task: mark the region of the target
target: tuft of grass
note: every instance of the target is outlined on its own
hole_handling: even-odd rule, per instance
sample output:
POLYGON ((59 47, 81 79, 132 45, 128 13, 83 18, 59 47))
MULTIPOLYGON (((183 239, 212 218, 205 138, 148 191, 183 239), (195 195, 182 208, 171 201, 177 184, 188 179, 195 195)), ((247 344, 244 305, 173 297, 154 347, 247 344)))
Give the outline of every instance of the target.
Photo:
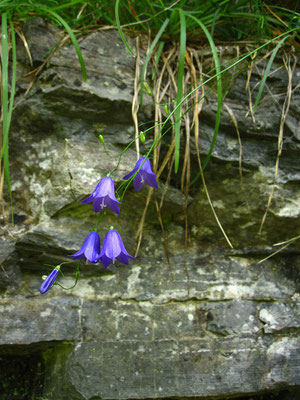
MULTIPOLYGON (((185 50, 187 45, 196 46, 204 41, 208 40, 213 57, 216 71, 215 77, 217 88, 217 110, 215 128, 209 151, 202 165, 203 171, 210 159, 216 142, 220 123, 223 97, 222 88, 222 73, 216 48, 217 43, 232 42, 236 43, 243 42, 252 43, 258 47, 262 41, 271 40, 279 36, 283 40, 276 46, 268 64, 269 70, 280 47, 289 37, 297 44, 299 25, 299 15, 295 9, 290 10, 267 4, 260 0, 251 1, 247 0, 238 0, 234 2, 227 0, 218 1, 210 0, 200 2, 195 0, 185 0, 177 1, 161 0, 154 3, 147 0, 133 4, 128 1, 116 0, 117 13, 116 17, 118 29, 126 47, 128 45, 123 33, 121 22, 128 33, 136 34, 145 31, 145 24, 149 25, 148 30, 154 35, 154 39, 146 56, 145 63, 141 76, 141 105, 142 107, 143 84, 148 63, 159 37, 163 36, 166 49, 175 40, 179 42, 178 63, 176 67, 177 85, 174 117, 175 121, 175 160, 174 167, 176 173, 179 167, 180 153, 180 146, 181 106, 184 98, 182 88, 185 66, 185 50), (281 36, 288 31, 293 32, 293 36, 281 36), (165 26, 166 17, 170 22, 165 26)), ((267 72, 262 81, 254 107, 254 112, 261 96, 267 76, 267 72)), ((190 183, 194 183, 200 178, 200 171, 190 183)), ((232 61, 232 67, 236 64, 232 61)))
POLYGON ((256 110, 262 94, 266 81, 270 71, 271 67, 279 49, 280 49, 283 44, 289 37, 290 36, 286 36, 280 40, 275 47, 270 58, 268 62, 262 79, 260 85, 255 102, 253 108, 253 114, 254 114, 256 110))
MULTIPOLYGON (((197 22, 200 26, 205 34, 209 43, 212 53, 215 65, 216 76, 217 86, 217 109, 215 126, 214 133, 210 147, 209 151, 204 161, 202 166, 202 170, 204 170, 208 163, 211 156, 217 139, 219 128, 221 115, 221 111, 223 98, 222 84, 221 73, 221 69, 218 55, 216 47, 213 40, 212 36, 204 25, 199 19, 197 22)), ((199 172, 190 184, 194 184, 198 180, 201 175, 201 170, 199 172)), ((191 14, 189 18, 196 19, 191 14)))
MULTIPOLYGON (((2 118, 2 143, 0 157, 0 163, 3 159, 3 168, 11 205, 12 224, 14 219, 13 208, 13 198, 11 188, 9 164, 9 132, 13 109, 16 84, 16 61, 17 57, 16 50, 16 43, 14 25, 14 21, 23 21, 33 16, 41 16, 49 19, 63 26, 67 32, 76 51, 81 68, 83 79, 85 82, 87 78, 85 64, 76 38, 69 24, 54 10, 49 7, 57 4, 55 1, 47 0, 42 7, 39 3, 34 1, 30 2, 25 2, 18 0, 14 1, 2 1, 0 4, 0 10, 2 14, 1 53, 1 66, 2 118), (9 83, 8 73, 9 69, 9 51, 10 45, 12 50, 12 73, 11 82, 9 83)), ((80 0, 74 0, 65 5, 65 7, 70 7, 76 3, 83 5, 80 0)))
MULTIPOLYGON (((0 9, 2 16, 2 97, 3 137, 1 154, 8 191, 12 202, 10 179, 9 173, 8 144, 9 131, 15 90, 15 71, 16 61, 14 33, 14 23, 23 22, 33 17, 40 16, 64 28, 69 36, 76 51, 81 68, 83 80, 87 80, 84 61, 78 43, 79 37, 108 26, 117 29, 128 51, 134 56, 124 33, 133 36, 141 35, 150 36, 151 42, 140 75, 140 106, 143 106, 143 92, 146 83, 146 74, 151 60, 154 59, 154 67, 152 71, 152 80, 159 80, 159 85, 153 87, 160 87, 164 79, 168 82, 163 90, 169 104, 175 104, 173 110, 169 110, 166 103, 167 114, 163 121, 157 105, 156 111, 159 118, 154 124, 155 136, 147 156, 159 145, 172 125, 174 130, 171 140, 169 159, 174 156, 174 166, 175 172, 179 171, 181 157, 180 153, 181 129, 182 122, 188 120, 188 113, 192 113, 205 96, 204 87, 216 85, 217 109, 214 133, 207 156, 199 167, 200 171, 196 175, 187 185, 192 185, 197 181, 210 160, 217 139, 221 118, 221 111, 223 99, 222 81, 226 71, 235 67, 270 44, 274 46, 253 107, 253 112, 257 110, 270 69, 278 51, 287 43, 291 44, 299 48, 299 38, 300 19, 299 8, 300 0, 293 1, 283 8, 279 1, 246 0, 159 0, 155 2, 148 0, 135 1, 131 0, 84 0, 45 0, 41 3, 35 0, 1 0, 0 9), (191 67, 188 48, 201 46, 208 41, 214 62, 214 67, 203 80, 203 75, 199 78, 199 82, 194 84, 187 91, 187 73, 191 67), (219 63, 217 44, 251 44, 256 48, 231 61, 231 65, 224 67, 219 63), (9 35, 12 49, 12 79, 9 86, 8 77, 8 39, 9 35), (197 97, 197 104, 193 103, 192 97, 201 90, 203 95, 197 97), (172 64, 169 59, 170 49, 174 49, 172 64)), ((155 93, 155 102, 164 101, 160 93, 155 93)), ((157 166, 160 151, 155 151, 154 158, 157 166)), ((185 153, 183 171, 186 167, 186 148, 185 153)))
POLYGON ((145 58, 142 70, 141 76, 140 87, 141 85, 140 96, 140 104, 142 108, 143 102, 143 95, 144 83, 148 64, 152 54, 161 36, 165 30, 169 22, 169 19, 167 18, 162 25, 151 44, 150 48, 145 58))
POLYGON ((4 173, 8 189, 11 206, 12 224, 13 222, 13 199, 11 189, 9 165, 9 153, 8 138, 10 125, 12 114, 16 82, 16 45, 15 34, 13 24, 9 21, 11 32, 12 58, 12 78, 11 85, 10 100, 8 99, 9 89, 8 73, 9 65, 8 59, 9 57, 9 38, 7 14, 3 12, 2 16, 1 53, 2 90, 2 145, 0 159, 3 160, 4 173))

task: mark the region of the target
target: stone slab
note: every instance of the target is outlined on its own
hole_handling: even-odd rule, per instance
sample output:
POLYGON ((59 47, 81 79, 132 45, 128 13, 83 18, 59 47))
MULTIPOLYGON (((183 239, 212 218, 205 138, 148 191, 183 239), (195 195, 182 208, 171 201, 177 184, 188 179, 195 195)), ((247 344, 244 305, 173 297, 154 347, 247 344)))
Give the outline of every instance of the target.
POLYGON ((80 340, 80 331, 79 308, 81 303, 80 299, 70 297, 66 298, 49 299, 45 294, 45 298, 25 299, 25 298, 5 300, 0 302, 0 311, 1 315, 0 326, 0 345, 26 345, 40 342, 69 340, 74 341, 80 340))
POLYGON ((186 397, 196 397, 244 395, 282 387, 283 385, 294 386, 299 384, 300 355, 299 350, 300 342, 299 338, 280 338, 271 340, 248 338, 238 339, 238 346, 235 338, 219 339, 212 340, 186 340, 139 341, 131 340, 114 342, 108 341, 101 343, 81 343, 76 346, 70 358, 68 367, 72 385, 84 400, 95 398, 111 399, 186 397), (87 372, 93 368, 93 375, 87 372))

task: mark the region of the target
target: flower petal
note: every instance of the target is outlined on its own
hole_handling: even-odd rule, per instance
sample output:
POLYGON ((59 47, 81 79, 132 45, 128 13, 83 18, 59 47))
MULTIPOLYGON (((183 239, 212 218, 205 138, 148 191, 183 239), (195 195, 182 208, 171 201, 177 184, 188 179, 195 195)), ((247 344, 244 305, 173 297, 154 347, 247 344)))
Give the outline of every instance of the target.
POLYGON ((80 202, 82 203, 89 203, 93 201, 94 199, 93 195, 92 194, 85 199, 80 202))
POLYGON ((91 195, 82 201, 84 203, 89 203, 95 200, 95 199, 102 198, 108 196, 113 199, 113 200, 118 201, 115 196, 115 193, 114 182, 112 178, 108 176, 104 176, 99 182, 94 190, 91 195))
POLYGON ((106 268, 114 261, 108 257, 104 254, 105 255, 101 256, 100 260, 102 263, 104 267, 105 268, 106 268))
POLYGON ((118 232, 114 229, 110 229, 106 234, 103 243, 102 252, 101 250, 100 258, 105 268, 110 264, 116 259, 120 262, 127 265, 128 263, 128 258, 135 259, 129 255, 125 248, 121 238, 118 232))
POLYGON ((73 257, 74 261, 76 259, 83 259, 85 258, 84 253, 82 249, 81 249, 72 255, 68 255, 68 257, 73 257))
POLYGON ((90 235, 89 240, 87 241, 84 253, 87 260, 93 263, 97 263, 100 257, 100 238, 97 232, 92 232, 90 235))
POLYGON ((114 182, 112 178, 108 176, 104 176, 100 181, 101 185, 99 185, 98 194, 97 192, 96 197, 102 197, 109 196, 115 198, 115 194, 114 193, 115 191, 114 186, 114 182))
POLYGON ((81 259, 85 258, 89 261, 93 263, 94 263, 98 262, 100 255, 100 238, 97 232, 92 232, 87 235, 87 236, 80 250, 74 254, 69 256, 74 258, 75 259, 81 259))
POLYGON ((138 169, 136 166, 132 171, 123 177, 122 179, 126 180, 130 178, 138 169))
POLYGON ((119 204, 121 203, 117 200, 114 200, 110 198, 108 196, 105 198, 105 202, 108 207, 115 213, 119 215, 120 213, 119 207, 118 206, 118 202, 119 204))
POLYGON ((138 191, 142 189, 146 182, 149 186, 150 186, 157 189, 158 187, 157 181, 156 179, 156 175, 153 173, 151 163, 149 159, 145 157, 141 157, 137 162, 135 167, 134 168, 130 173, 123 177, 123 179, 127 179, 131 177, 132 175, 138 171, 134 179, 133 185, 135 190, 138 191))
POLYGON ((129 178, 138 170, 145 159, 145 157, 141 157, 137 162, 133 170, 129 173, 122 178, 126 180, 129 178))
POLYGON ((105 198, 106 197, 99 197, 95 199, 94 198, 93 204, 93 208, 94 212, 99 212, 104 211, 106 205, 105 198))
POLYGON ((133 183, 133 184, 135 191, 139 191, 140 190, 144 187, 145 183, 145 182, 143 178, 139 172, 135 177, 133 183))
POLYGON ((147 158, 145 161, 145 157, 141 157, 143 158, 140 158, 141 162, 140 164, 144 163, 143 164, 141 168, 140 171, 153 173, 152 172, 152 168, 150 160, 147 158))
POLYGON ((40 293, 43 294, 49 290, 53 285, 56 279, 59 272, 59 269, 55 268, 46 278, 43 282, 40 288, 40 293))
POLYGON ((158 187, 157 181, 156 179, 156 175, 152 172, 146 172, 144 173, 144 177, 145 183, 146 183, 150 186, 157 189, 158 187))
POLYGON ((91 194, 91 195, 87 197, 87 198, 82 201, 82 203, 89 203, 93 201, 97 196, 97 195, 101 189, 102 183, 102 179, 101 179, 96 186, 94 190, 91 194))
POLYGON ((122 253, 120 253, 120 255, 116 258, 120 263, 128 265, 129 264, 128 257, 126 257, 126 255, 122 253))
POLYGON ((122 241, 117 231, 116 231, 112 229, 107 232, 107 233, 105 237, 107 243, 103 243, 103 248, 105 255, 113 260, 114 259, 121 253, 121 251, 120 240, 122 243, 122 241))

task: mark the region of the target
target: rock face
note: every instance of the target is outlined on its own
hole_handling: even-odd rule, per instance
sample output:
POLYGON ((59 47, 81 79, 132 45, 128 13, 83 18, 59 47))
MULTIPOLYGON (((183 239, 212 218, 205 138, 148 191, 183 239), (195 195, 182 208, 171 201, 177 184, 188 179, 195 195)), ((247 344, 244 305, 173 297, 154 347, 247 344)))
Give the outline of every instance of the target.
MULTIPOLYGON (((1 293, 0 354, 0 399, 45 399, 70 400, 170 398, 242 398, 250 395, 254 399, 297 399, 299 394, 300 372, 299 240, 263 263, 258 262, 279 248, 272 245, 299 235, 300 192, 299 129, 296 118, 299 113, 299 91, 293 91, 289 113, 284 126, 283 147, 273 201, 262 234, 256 234, 272 188, 277 151, 277 139, 288 76, 283 63, 275 65, 269 83, 272 95, 267 90, 254 121, 247 115, 248 101, 244 77, 239 74, 232 84, 225 99, 220 132, 213 157, 205 171, 206 183, 216 211, 235 248, 228 247, 214 219, 203 190, 198 183, 191 189, 187 211, 189 222, 188 250, 184 244, 184 199, 174 177, 165 195, 165 178, 159 180, 158 201, 165 197, 162 212, 171 266, 167 262, 162 235, 153 200, 150 205, 145 222, 142 244, 137 260, 126 267, 115 264, 105 271, 101 265, 82 265, 79 283, 68 291, 56 285, 42 297, 39 292, 41 276, 50 272, 53 266, 68 260, 67 255, 77 251, 97 220, 91 206, 79 202, 94 189, 99 179, 115 168, 121 151, 134 137, 131 109, 134 80, 135 63, 115 31, 95 33, 80 42, 87 68, 88 80, 83 84, 74 48, 66 46, 57 51, 47 64, 28 95, 23 99, 24 84, 19 80, 18 104, 14 113, 10 142, 11 156, 11 177, 16 213, 16 225, 4 224, 0 242, 0 289, 1 293), (237 120, 243 150, 242 163, 243 181, 241 185, 238 165, 240 148, 228 106, 237 120), (106 151, 96 136, 100 133, 105 137, 106 151)), ((109 212, 101 222, 99 233, 102 241, 108 226, 113 225, 121 234, 128 251, 133 254, 135 235, 145 204, 147 188, 139 192, 127 191, 118 217, 109 212)), ((25 25, 24 31, 32 53, 34 65, 41 65, 43 55, 60 37, 59 31, 40 20, 32 20, 25 25), (37 40, 36 35, 42 35, 43 41, 37 40)), ((202 109, 200 147, 203 154, 207 153, 216 115, 216 104, 213 95, 202 109)), ((126 152, 112 176, 118 186, 123 176, 135 166, 136 156, 133 148, 126 152)), ((63 265, 59 282, 66 288, 72 288, 76 263, 63 265)), ((153 106, 148 98, 140 120, 150 119, 153 106)), ((250 81, 255 90, 263 64, 258 64, 250 81)), ((28 69, 26 55, 20 44, 19 55, 22 68, 28 69)), ((197 174, 197 162, 192 148, 192 177, 197 174)), ((300 71, 295 67, 293 88, 300 71)))

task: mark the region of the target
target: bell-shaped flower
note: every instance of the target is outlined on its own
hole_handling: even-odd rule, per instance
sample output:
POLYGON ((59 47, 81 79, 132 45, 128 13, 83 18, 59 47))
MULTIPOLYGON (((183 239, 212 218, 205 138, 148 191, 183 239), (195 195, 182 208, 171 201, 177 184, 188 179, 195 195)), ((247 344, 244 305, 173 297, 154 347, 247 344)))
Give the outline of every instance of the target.
POLYGON ((82 203, 88 203, 93 202, 93 208, 95 212, 104 211, 105 207, 109 207, 115 214, 120 214, 120 211, 118 205, 121 202, 116 199, 115 194, 114 182, 112 178, 108 176, 104 176, 100 181, 90 196, 83 200, 82 203))
POLYGON ((53 285, 58 275, 60 268, 60 266, 57 266, 56 268, 52 270, 52 271, 45 279, 42 284, 40 288, 40 293, 43 294, 49 290, 53 285))
POLYGON ((90 232, 84 241, 84 242, 80 250, 74 254, 73 255, 69 255, 70 258, 71 256, 74 260, 81 259, 85 259, 93 263, 97 263, 99 261, 100 255, 100 238, 97 232, 90 232))
POLYGON ((128 179, 137 172, 136 176, 134 178, 133 185, 135 190, 138 191, 142 189, 145 183, 146 183, 150 186, 157 189, 158 187, 156 179, 156 175, 153 173, 151 163, 149 159, 144 157, 141 157, 137 162, 134 168, 130 173, 123 177, 123 179, 127 180, 128 179))
POLYGON ((130 255, 126 250, 123 243, 121 238, 118 232, 111 227, 109 231, 107 232, 103 242, 102 250, 100 256, 100 260, 106 269, 110 264, 115 262, 117 259, 120 263, 128 265, 129 263, 128 259, 136 260, 130 255))

